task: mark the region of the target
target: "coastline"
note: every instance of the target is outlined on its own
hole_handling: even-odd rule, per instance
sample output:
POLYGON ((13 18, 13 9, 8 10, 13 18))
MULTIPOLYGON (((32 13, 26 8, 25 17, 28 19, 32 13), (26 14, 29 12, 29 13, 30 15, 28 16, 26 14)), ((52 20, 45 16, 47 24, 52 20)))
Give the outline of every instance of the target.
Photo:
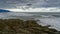
POLYGON ((4 34, 15 34, 13 33, 18 34, 18 33, 21 34, 58 34, 58 31, 56 29, 48 28, 50 26, 42 26, 38 24, 37 24, 36 20, 26 20, 26 21, 19 19, 2 19, 4 20, 0 19, 0 33, 3 33, 4 31, 4 34), (11 33, 11 31, 12 31, 12 32, 11 33))

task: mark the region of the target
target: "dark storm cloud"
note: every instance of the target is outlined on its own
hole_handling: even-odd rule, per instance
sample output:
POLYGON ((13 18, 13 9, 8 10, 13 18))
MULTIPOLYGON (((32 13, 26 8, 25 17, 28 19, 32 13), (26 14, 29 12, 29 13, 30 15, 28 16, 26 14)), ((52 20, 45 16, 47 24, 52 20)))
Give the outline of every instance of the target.
POLYGON ((16 6, 23 6, 36 7, 60 7, 60 0, 0 0, 0 8, 16 8, 16 6))
POLYGON ((41 1, 38 0, 35 4, 34 6, 39 7, 60 7, 60 0, 39 0, 41 1), (37 3, 37 4, 36 5, 36 3, 37 3))
POLYGON ((49 7, 60 7, 60 0, 48 0, 50 1, 45 1, 47 2, 49 7))
POLYGON ((25 5, 31 1, 32 0, 0 0, 0 8, 16 8, 16 6, 27 6, 25 5))

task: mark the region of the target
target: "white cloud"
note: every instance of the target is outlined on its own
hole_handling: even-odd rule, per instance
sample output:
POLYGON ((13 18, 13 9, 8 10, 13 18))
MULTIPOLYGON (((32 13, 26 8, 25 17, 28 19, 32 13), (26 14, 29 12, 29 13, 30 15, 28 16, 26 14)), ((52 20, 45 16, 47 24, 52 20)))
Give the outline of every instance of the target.
POLYGON ((58 8, 52 7, 54 8, 50 7, 52 8, 36 8, 32 9, 34 8, 24 9, 17 9, 19 8, 15 9, 16 8, 11 9, 7 9, 5 10, 9 10, 13 12, 60 12, 60 9, 58 8))

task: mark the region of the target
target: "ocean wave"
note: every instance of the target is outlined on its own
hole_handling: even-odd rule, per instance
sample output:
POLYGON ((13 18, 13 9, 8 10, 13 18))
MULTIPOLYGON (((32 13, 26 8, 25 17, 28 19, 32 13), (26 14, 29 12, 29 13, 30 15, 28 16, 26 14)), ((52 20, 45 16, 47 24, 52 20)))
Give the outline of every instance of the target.
POLYGON ((32 16, 33 16, 33 14, 21 13, 13 12, 9 12, 7 13, 0 13, 0 18, 5 18, 10 17, 8 18, 12 17, 11 18, 17 17, 21 17, 22 15, 22 17, 27 16, 25 17, 32 16))
POLYGON ((52 26, 49 28, 54 28, 59 31, 60 31, 60 18, 39 18, 41 19, 37 18, 35 18, 40 20, 38 23, 38 24, 43 26, 50 25, 52 26))
POLYGON ((60 14, 56 14, 58 15, 51 15, 55 17, 60 17, 60 14))

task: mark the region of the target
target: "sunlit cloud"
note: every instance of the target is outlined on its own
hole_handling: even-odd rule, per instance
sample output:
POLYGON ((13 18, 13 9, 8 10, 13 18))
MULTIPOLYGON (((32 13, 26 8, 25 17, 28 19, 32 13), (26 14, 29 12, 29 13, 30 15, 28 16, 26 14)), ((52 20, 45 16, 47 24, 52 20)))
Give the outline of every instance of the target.
POLYGON ((34 8, 24 9, 13 9, 15 8, 11 9, 5 9, 8 10, 15 12, 60 12, 60 9, 58 8, 54 8, 50 7, 52 8, 36 8, 32 9, 34 8))

